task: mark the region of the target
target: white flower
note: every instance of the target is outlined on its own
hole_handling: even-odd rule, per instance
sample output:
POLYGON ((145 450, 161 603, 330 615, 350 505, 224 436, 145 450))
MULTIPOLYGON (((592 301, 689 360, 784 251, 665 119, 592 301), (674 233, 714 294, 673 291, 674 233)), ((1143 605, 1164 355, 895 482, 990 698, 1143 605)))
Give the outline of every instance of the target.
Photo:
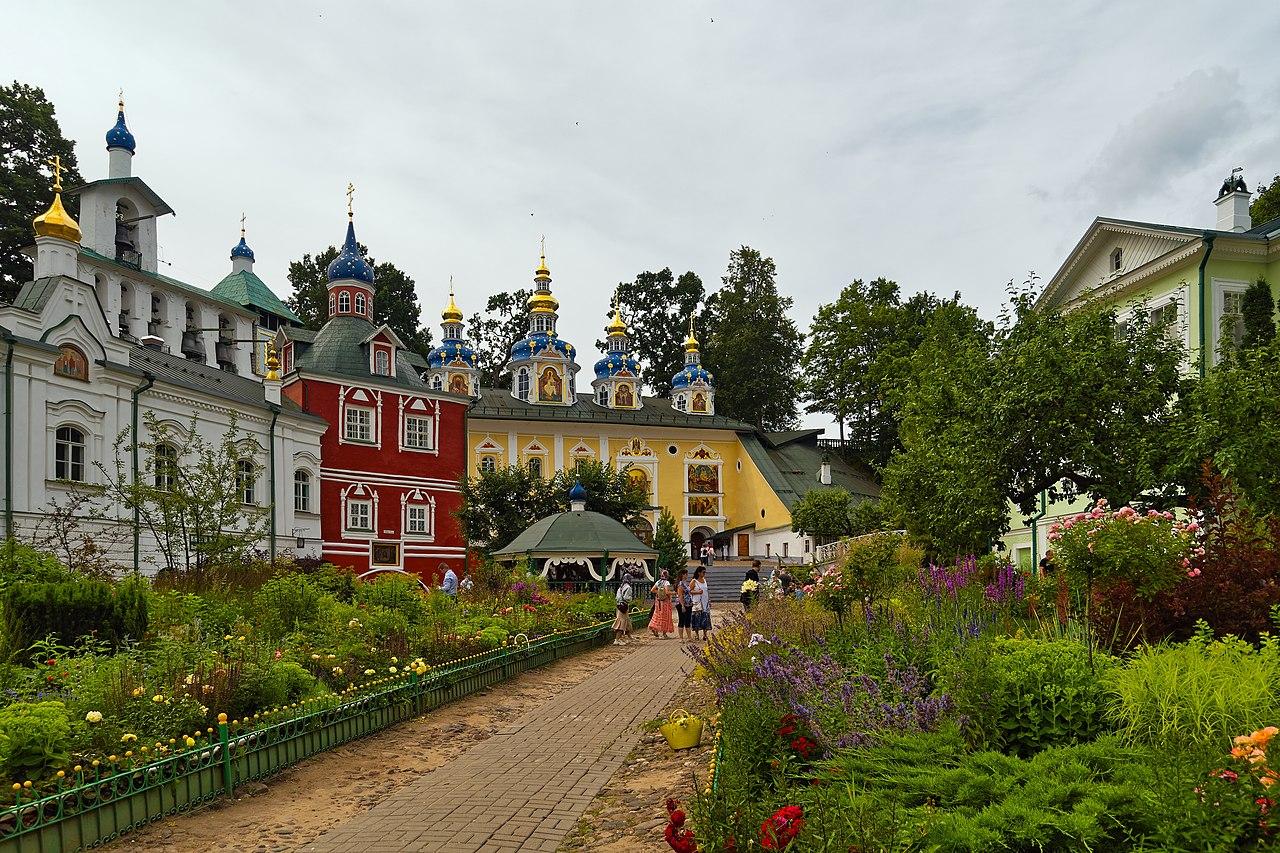
POLYGON ((97 723, 102 721, 103 717, 100 711, 93 710, 86 713, 85 720, 90 723, 97 723))
POLYGON ((764 636, 758 633, 753 633, 750 638, 749 642, 749 646, 755 646, 761 644, 765 642, 764 636))

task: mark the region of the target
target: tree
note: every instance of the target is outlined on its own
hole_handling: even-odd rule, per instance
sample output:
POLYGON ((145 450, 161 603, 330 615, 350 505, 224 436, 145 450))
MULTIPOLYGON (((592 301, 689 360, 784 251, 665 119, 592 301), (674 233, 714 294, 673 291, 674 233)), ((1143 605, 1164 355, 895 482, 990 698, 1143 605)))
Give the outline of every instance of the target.
MULTIPOLYGON (((389 262, 378 263, 375 259, 367 257, 367 248, 361 244, 358 249, 374 269, 375 283, 373 302, 373 322, 377 325, 386 324, 399 336, 408 349, 425 357, 431 348, 432 337, 431 330, 421 325, 421 311, 413 279, 389 262)), ((331 246, 316 255, 305 254, 301 260, 290 263, 288 277, 294 291, 288 302, 290 308, 301 318, 308 329, 319 330, 329 318, 327 266, 339 253, 338 248, 331 246)))
POLYGON ((1265 279, 1260 278, 1248 287, 1242 297, 1242 317, 1244 330, 1242 346, 1248 348, 1267 346, 1275 337, 1274 304, 1272 299, 1270 286, 1265 279))
POLYGON ((456 514, 464 538, 486 555, 507 545, 520 533, 540 518, 570 509, 568 494, 575 483, 580 482, 587 493, 585 509, 607 515, 625 524, 648 507, 648 495, 631 478, 625 469, 619 470, 595 460, 583 460, 575 468, 559 471, 548 480, 531 472, 528 466, 509 466, 464 479, 461 484, 462 506, 456 514))
MULTIPOLYGON (((657 396, 667 396, 671 389, 671 379, 684 365, 684 343, 690 316, 695 313, 703 300, 705 292, 701 278, 692 272, 686 272, 676 279, 669 267, 657 272, 645 271, 636 276, 633 282, 619 283, 616 295, 628 325, 634 353, 642 366, 644 384, 657 396)), ((604 350, 606 342, 596 340, 596 348, 604 350)))
POLYGON ((837 487, 833 488, 812 489, 796 502, 791 511, 793 531, 805 533, 818 539, 820 544, 850 535, 850 512, 853 506, 853 497, 847 490, 837 487))
POLYGON ((101 493, 95 486, 69 482, 60 484, 66 493, 52 496, 39 515, 30 537, 31 543, 36 549, 56 554, 65 567, 72 572, 102 579, 110 579, 115 567, 110 557, 113 546, 121 544, 131 531, 114 518, 108 517, 101 504, 101 493), (91 530, 87 522, 98 522, 91 530))
POLYGON ((909 532, 943 554, 984 549, 1008 527, 1008 501, 1030 517, 1043 491, 1051 501, 1070 500, 1082 495, 1105 497, 1117 506, 1141 495, 1150 500, 1171 500, 1163 470, 1169 450, 1165 433, 1180 386, 1181 345, 1141 319, 1121 327, 1113 311, 1089 306, 1064 315, 1033 309, 1033 280, 1014 293, 1009 313, 987 342, 959 335, 942 314, 913 358, 910 376, 902 391, 901 451, 894 454, 884 473, 885 498, 891 512, 901 516, 909 532))
POLYGON ((920 344, 931 315, 942 310, 958 311, 975 330, 980 323, 973 309, 961 305, 958 293, 948 302, 923 292, 902 301, 897 283, 881 278, 867 284, 857 279, 845 288, 834 303, 821 305, 809 331, 809 342, 801 364, 801 389, 809 402, 805 410, 830 414, 837 422, 842 440, 849 425, 847 452, 878 470, 886 464, 892 452, 898 448, 898 413, 890 390, 902 377, 904 364, 920 344))
POLYGON ((802 351, 803 337, 787 314, 794 300, 779 295, 775 282, 776 267, 772 259, 745 245, 731 253, 727 273, 723 278, 723 287, 706 300, 706 342, 702 363, 715 377, 717 414, 736 418, 766 430, 790 429, 797 423, 797 367, 802 351))
MULTIPOLYGON (((11 86, 0 86, 0 197, 4 202, 0 207, 0 303, 11 303, 23 284, 34 277, 33 264, 20 250, 34 242, 32 220, 48 208, 52 197, 52 170, 47 161, 56 155, 61 158, 64 186, 73 187, 83 183, 77 167, 74 143, 63 136, 52 105, 41 88, 15 81, 11 86)), ((76 215, 75 198, 67 198, 66 202, 72 214, 76 215)))
POLYGON ((501 292, 490 296, 486 303, 484 314, 473 314, 468 325, 470 339, 477 356, 477 365, 480 371, 479 384, 483 387, 498 387, 509 384, 510 378, 507 368, 511 347, 526 334, 528 326, 526 304, 533 292, 529 289, 520 289, 513 292, 501 292))
POLYGON ((680 535, 675 517, 664 507, 660 514, 656 530, 654 548, 658 551, 657 564, 659 569, 668 569, 674 580, 674 572, 686 566, 687 547, 680 535))
POLYGON ((153 537, 166 570, 186 574, 199 582, 212 570, 247 561, 266 537, 269 517, 266 507, 244 501, 246 484, 255 484, 261 470, 256 444, 239 433, 234 414, 221 438, 212 445, 199 433, 195 414, 184 429, 159 422, 151 412, 144 415, 145 433, 138 448, 141 463, 136 480, 125 458, 134 450, 127 427, 116 439, 114 464, 109 468, 101 462, 95 463, 103 479, 104 496, 130 515, 136 511, 141 525, 153 537))
POLYGON ((1260 225, 1280 216, 1280 176, 1276 176, 1269 186, 1259 186, 1258 195, 1250 205, 1250 211, 1251 219, 1254 225, 1260 225))

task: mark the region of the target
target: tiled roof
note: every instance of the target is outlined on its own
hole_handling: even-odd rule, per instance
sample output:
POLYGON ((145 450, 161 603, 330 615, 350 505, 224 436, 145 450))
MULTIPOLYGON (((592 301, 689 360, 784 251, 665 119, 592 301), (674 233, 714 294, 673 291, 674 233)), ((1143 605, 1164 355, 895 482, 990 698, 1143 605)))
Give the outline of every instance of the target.
POLYGON ((819 469, 825 456, 832 470, 832 487, 842 487, 856 496, 879 497, 880 489, 868 472, 859 471, 835 453, 827 454, 817 446, 816 437, 822 430, 805 430, 783 433, 739 435, 743 446, 779 498, 790 510, 799 499, 815 488, 827 488, 818 482, 819 469))
POLYGON ((285 337, 288 340, 300 342, 307 344, 313 343, 318 332, 307 328, 298 326, 300 327, 283 327, 279 330, 285 337))
POLYGON ((746 431, 755 429, 750 425, 734 419, 716 415, 694 415, 681 412, 673 408, 667 399, 653 397, 640 397, 641 408, 631 410, 606 408, 596 404, 593 394, 579 393, 577 403, 569 406, 534 404, 513 398, 507 388, 481 388, 479 398, 472 406, 468 414, 469 418, 607 423, 746 431))
POLYGON ((338 316, 330 319, 320 331, 316 333, 313 342, 294 358, 294 368, 299 372, 320 374, 334 377, 356 379, 403 386, 423 390, 426 386, 410 362, 408 350, 397 350, 395 377, 376 376, 371 372, 367 345, 363 343, 377 327, 364 318, 352 316, 338 316))
POLYGON ((12 307, 36 313, 42 310, 55 290, 58 282, 58 277, 45 277, 25 283, 22 287, 12 303, 12 307))
POLYGON ((576 554, 586 556, 595 556, 624 554, 656 557, 657 552, 645 545, 623 524, 611 517, 592 511, 571 511, 557 513, 538 520, 503 548, 494 552, 495 555, 552 554, 576 554))
MULTIPOLYGON (((250 405, 263 409, 267 408, 262 382, 256 378, 246 377, 146 347, 136 346, 130 349, 129 365, 134 369, 154 375, 158 381, 237 403, 250 405)), ((281 409, 295 416, 323 420, 303 412, 292 400, 282 397, 281 409)))
POLYGON ((268 313, 300 323, 301 319, 281 300, 277 297, 257 275, 247 269, 228 275, 212 288, 210 293, 243 306, 252 306, 268 313))

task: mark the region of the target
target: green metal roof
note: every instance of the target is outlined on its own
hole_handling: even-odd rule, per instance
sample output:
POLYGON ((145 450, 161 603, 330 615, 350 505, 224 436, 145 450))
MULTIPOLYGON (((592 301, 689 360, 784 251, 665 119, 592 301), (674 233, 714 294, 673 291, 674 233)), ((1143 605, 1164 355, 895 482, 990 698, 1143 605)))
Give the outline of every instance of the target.
POLYGON ((228 275, 212 288, 210 293, 244 306, 252 306, 268 313, 299 323, 303 322, 285 303, 276 296, 258 276, 251 271, 243 270, 228 275))
POLYGON ((109 257, 87 248, 81 247, 80 254, 101 263, 109 264, 132 275, 161 282, 177 289, 185 291, 202 298, 222 303, 241 311, 247 310, 241 304, 209 291, 165 275, 144 270, 109 257))
POLYGON ((173 209, 153 190, 140 178, 133 176, 101 179, 64 191, 64 195, 69 196, 78 195, 91 188, 107 185, 127 185, 135 187, 151 204, 155 208, 157 216, 175 213, 173 209))
POLYGON ((554 514, 540 519, 520 534, 504 548, 494 552, 494 556, 545 555, 572 554, 586 557, 603 556, 606 552, 612 556, 642 556, 655 559, 658 553, 644 544, 624 525, 612 517, 592 511, 568 511, 554 514))
POLYGON ((332 317, 315 336, 313 341, 299 352, 295 353, 294 368, 297 372, 319 374, 341 378, 350 378, 402 386, 418 390, 425 389, 426 385, 410 364, 406 350, 397 350, 395 377, 374 376, 370 368, 368 345, 363 342, 378 328, 365 318, 351 316, 332 317))
POLYGON ((57 287, 58 277, 46 277, 27 282, 23 285, 11 304, 12 307, 35 313, 40 312, 47 303, 57 287))
POLYGON ((822 430, 806 430, 781 433, 740 434, 739 438, 744 448, 777 496, 790 510, 799 499, 813 489, 843 487, 853 495, 869 498, 879 498, 880 489, 869 472, 860 471, 835 453, 829 454, 817 447, 816 437, 822 430), (817 478, 824 458, 830 463, 832 474, 830 487, 822 485, 817 478))
POLYGON ((627 424, 634 425, 750 431, 755 427, 737 420, 717 415, 697 415, 681 412, 673 408, 669 400, 653 397, 639 397, 641 407, 633 410, 611 409, 599 405, 591 393, 578 393, 576 404, 567 406, 534 404, 514 398, 508 388, 481 388, 479 397, 468 412, 468 418, 487 419, 558 421, 627 424))

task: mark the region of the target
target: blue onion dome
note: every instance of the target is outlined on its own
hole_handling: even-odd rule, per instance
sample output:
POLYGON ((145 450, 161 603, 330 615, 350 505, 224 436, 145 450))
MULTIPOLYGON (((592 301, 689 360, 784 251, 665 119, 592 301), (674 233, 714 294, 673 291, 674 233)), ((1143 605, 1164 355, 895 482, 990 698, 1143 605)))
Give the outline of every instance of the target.
POLYGON ((682 370, 673 376, 671 383, 673 389, 685 388, 700 380, 708 384, 712 384, 713 378, 711 373, 699 365, 686 365, 682 370))
POLYGON ((613 352, 596 362, 594 366, 595 375, 597 379, 605 379, 613 376, 625 369, 634 376, 638 375, 639 369, 637 360, 630 355, 618 352, 613 352))
POLYGON ((238 244, 231 250, 230 259, 241 258, 245 258, 252 262, 255 258, 254 253, 251 248, 247 245, 244 235, 242 235, 238 244))
POLYGON ((327 277, 329 282, 334 282, 342 280, 357 280, 370 285, 374 284, 374 272, 372 267, 361 255, 354 232, 353 222, 349 220, 345 242, 339 255, 327 267, 327 277))
POLYGON ((441 368, 459 361, 468 367, 476 367, 478 358, 474 350, 458 339, 450 339, 435 348, 428 353, 427 360, 429 368, 441 368))
POLYGON ((588 493, 579 481, 575 481, 574 485, 569 492, 569 497, 571 501, 585 501, 588 493))
POLYGON ((514 361, 526 360, 536 355, 550 351, 562 356, 572 362, 574 350, 573 346, 559 338, 545 332, 535 332, 526 337, 515 342, 510 351, 510 358, 514 361))
POLYGON ((126 126, 123 101, 119 105, 118 115, 116 124, 107 132, 105 137, 108 150, 115 148, 123 148, 131 154, 135 153, 136 149, 135 137, 126 126))

